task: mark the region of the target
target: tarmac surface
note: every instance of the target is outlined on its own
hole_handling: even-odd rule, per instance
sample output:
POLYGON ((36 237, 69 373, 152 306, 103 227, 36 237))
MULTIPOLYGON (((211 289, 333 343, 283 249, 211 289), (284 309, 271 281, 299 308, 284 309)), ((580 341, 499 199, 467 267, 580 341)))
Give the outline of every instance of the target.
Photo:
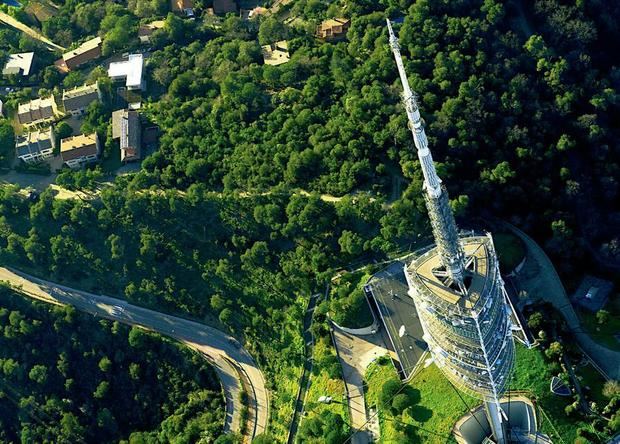
POLYGON ((423 339, 423 332, 414 302, 408 294, 408 287, 404 272, 405 262, 397 260, 381 271, 373 275, 366 287, 374 299, 382 321, 401 366, 401 377, 406 380, 412 373, 427 347, 423 339))
POLYGON ((221 331, 203 324, 136 306, 119 299, 77 290, 37 278, 18 271, 0 267, 0 280, 9 283, 13 289, 27 296, 49 303, 61 305, 72 305, 78 310, 131 325, 136 325, 174 338, 203 354, 212 364, 219 375, 226 399, 226 412, 225 431, 239 431, 242 406, 240 392, 243 381, 249 399, 248 432, 250 440, 256 435, 266 431, 268 420, 269 399, 264 377, 254 360, 238 341, 221 331))

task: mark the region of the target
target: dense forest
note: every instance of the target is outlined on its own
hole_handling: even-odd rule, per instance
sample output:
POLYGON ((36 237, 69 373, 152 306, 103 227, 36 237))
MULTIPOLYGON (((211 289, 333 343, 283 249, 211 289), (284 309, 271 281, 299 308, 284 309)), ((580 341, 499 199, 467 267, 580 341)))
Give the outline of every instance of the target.
MULTIPOLYGON (((460 226, 479 225, 478 218, 499 217, 522 227, 543 243, 570 286, 580 277, 577 266, 585 270, 604 263, 610 273, 620 261, 618 189, 618 96, 620 73, 613 59, 620 36, 617 4, 600 0, 525 0, 505 3, 493 0, 350 0, 337 2, 297 0, 289 11, 300 19, 289 27, 272 17, 262 19, 257 30, 246 25, 239 17, 229 16, 216 26, 209 20, 185 21, 168 14, 165 27, 154 34, 148 66, 149 95, 144 111, 162 130, 159 150, 145 159, 140 173, 119 177, 94 200, 58 200, 45 191, 36 202, 26 200, 15 187, 3 187, 0 198, 0 259, 50 278, 125 297, 132 302, 185 314, 225 328, 240 336, 261 364, 273 391, 272 432, 279 440, 286 434, 303 354, 301 319, 310 293, 321 289, 336 269, 406 248, 429 231, 421 190, 422 179, 400 98, 396 68, 388 46, 384 18, 404 19, 398 30, 412 87, 417 91, 438 170, 448 187, 460 226), (353 21, 345 41, 330 43, 318 41, 312 33, 320 19, 346 15, 353 21), (289 41, 291 61, 279 66, 263 66, 260 45, 285 38, 289 41)), ((166 15, 157 2, 129 2, 129 10, 112 2, 60 2, 63 13, 42 28, 52 38, 69 45, 96 33, 106 36, 106 54, 133 44, 137 23, 166 15)), ((341 422, 333 417, 317 419, 316 428, 341 422)))
POLYGON ((110 443, 128 439, 133 443, 162 442, 196 442, 199 438, 211 442, 220 434, 223 421, 223 399, 216 374, 201 356, 175 343, 138 328, 130 328, 115 322, 93 319, 90 315, 77 313, 72 307, 60 307, 29 301, 2 286, 0 290, 0 402, 0 442, 51 442, 64 443, 93 442, 110 443))

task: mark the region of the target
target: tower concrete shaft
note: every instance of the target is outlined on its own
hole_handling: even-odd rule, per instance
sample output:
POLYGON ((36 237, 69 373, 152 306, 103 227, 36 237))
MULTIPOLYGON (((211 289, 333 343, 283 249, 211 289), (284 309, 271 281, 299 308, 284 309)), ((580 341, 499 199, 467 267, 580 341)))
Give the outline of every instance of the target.
POLYGON ((442 264, 446 272, 456 285, 463 288, 464 255, 458 240, 458 232, 450 206, 447 192, 437 174, 420 114, 416 98, 410 87, 401 56, 398 40, 393 31, 391 24, 388 18, 389 40, 397 65, 403 89, 402 100, 408 117, 409 125, 417 151, 424 179, 424 184, 426 204, 431 222, 434 237, 440 252, 442 264))
POLYGON ((514 361, 514 345, 508 307, 493 240, 490 234, 459 233, 450 207, 447 192, 436 172, 415 96, 410 88, 402 60, 398 41, 388 19, 389 39, 403 87, 403 100, 424 177, 425 199, 436 243, 417 252, 410 264, 404 266, 410 294, 413 299, 428 348, 436 364, 455 387, 484 402, 495 440, 499 444, 506 442, 505 417, 499 399, 507 388, 514 361))

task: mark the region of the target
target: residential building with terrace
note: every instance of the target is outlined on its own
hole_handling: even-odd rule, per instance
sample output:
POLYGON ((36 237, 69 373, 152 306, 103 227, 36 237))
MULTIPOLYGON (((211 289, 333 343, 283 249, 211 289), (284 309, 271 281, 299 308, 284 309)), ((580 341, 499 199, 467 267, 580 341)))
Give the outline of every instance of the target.
POLYGON ((38 163, 54 157, 55 137, 51 127, 44 130, 36 130, 17 137, 16 142, 16 156, 25 163, 32 164, 38 163))
POLYGON ((124 81, 125 85, 128 90, 144 90, 143 70, 144 62, 143 54, 130 54, 128 59, 120 62, 114 62, 110 64, 108 71, 109 77, 114 81, 124 81))
POLYGON ((90 134, 82 134, 62 139, 60 143, 60 152, 63 163, 74 170, 88 164, 98 162, 101 151, 100 142, 96 133, 90 134))
POLYGON ((29 75, 33 64, 34 52, 25 53, 13 54, 9 55, 6 63, 2 71, 2 75, 20 75, 25 77, 29 75))
POLYGON ((20 124, 25 125, 31 125, 48 121, 54 121, 59 114, 59 112, 53 95, 46 98, 38 98, 26 103, 20 104, 18 107, 17 117, 20 124))
POLYGON ((265 65, 272 65, 276 66, 287 62, 290 60, 290 56, 288 48, 288 42, 285 40, 274 43, 269 45, 265 45, 261 46, 261 47, 265 65))
POLYGON ((113 139, 118 139, 120 144, 120 160, 124 163, 141 159, 141 124, 139 114, 133 110, 119 110, 112 113, 112 135, 113 139))
POLYGON ((335 18, 333 19, 329 19, 322 22, 317 29, 317 37, 318 37, 324 40, 337 40, 344 39, 348 30, 350 26, 350 20, 343 18, 335 18))
POLYGON ((95 101, 101 101, 102 97, 98 82, 94 83, 94 84, 77 87, 71 90, 64 90, 62 97, 62 102, 66 113, 76 116, 82 115, 86 110, 89 104, 95 101))
POLYGON ((102 55, 102 41, 101 37, 97 37, 83 43, 78 47, 66 53, 64 53, 62 58, 67 69, 70 70, 74 69, 82 65, 98 58, 102 55))

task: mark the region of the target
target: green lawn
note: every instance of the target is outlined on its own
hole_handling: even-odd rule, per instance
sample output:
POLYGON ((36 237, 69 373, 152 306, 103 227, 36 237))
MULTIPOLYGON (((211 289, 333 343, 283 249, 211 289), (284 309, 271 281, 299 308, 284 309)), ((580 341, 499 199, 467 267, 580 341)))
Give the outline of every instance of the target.
MULTIPOLYGON (((420 371, 409 384, 419 395, 419 401, 412 411, 412 417, 404 413, 402 421, 411 426, 407 432, 411 442, 434 443, 451 443, 455 442, 451 432, 454 423, 470 408, 478 402, 465 394, 461 394, 463 401, 438 368, 434 364, 420 371)), ((389 360, 382 359, 371 365, 366 374, 368 384, 367 391, 367 402, 369 406, 378 405, 378 397, 382 386, 385 381, 396 376, 396 372, 389 360)), ((380 443, 393 444, 402 442, 395 438, 398 434, 395 424, 400 418, 396 419, 387 412, 380 411, 381 436, 380 443)))
MULTIPOLYGON (((516 364, 512 386, 513 390, 526 390, 532 392, 536 399, 537 406, 544 413, 538 412, 539 429, 553 438, 561 437, 563 441, 555 441, 560 442, 572 443, 577 436, 577 429, 581 427, 589 427, 589 421, 576 417, 569 417, 564 413, 564 408, 573 402, 571 397, 565 398, 554 395, 549 390, 550 380, 553 375, 550 371, 547 362, 539 348, 530 350, 517 344, 516 357, 516 364)), ((577 368, 577 374, 582 376, 585 384, 591 387, 598 387, 598 390, 593 390, 593 400, 601 396, 600 391, 604 382, 600 374, 585 368, 577 368)))
POLYGON ((499 232, 494 234, 493 235, 493 240, 499 257, 500 267, 503 273, 508 273, 512 272, 525 256, 526 252, 525 247, 521 239, 509 232, 499 232))
POLYGON ((604 397, 602 392, 604 381, 598 371, 590 364, 586 365, 588 366, 580 367, 577 370, 581 383, 584 388, 589 387, 589 391, 585 390, 589 399, 597 403, 597 404, 601 409, 610 401, 604 397))
MULTIPOLYGON (((462 401, 458 395, 438 368, 433 364, 419 372, 408 385, 419 391, 419 402, 413 413, 414 418, 404 415, 403 422, 412 426, 411 442, 432 443, 441 443, 454 442, 450 432, 454 424, 468 409, 465 404, 472 408, 480 402, 462 393, 462 401)), ((564 411, 565 406, 572 403, 572 398, 561 398, 550 393, 549 384, 552 376, 547 362, 539 348, 530 350, 517 344, 515 369, 510 389, 517 391, 522 390, 530 393, 537 406, 538 421, 540 430, 555 439, 557 443, 572 443, 577 436, 577 429, 581 427, 589 427, 589 421, 576 417, 567 417, 564 411)), ((372 406, 378 404, 378 396, 385 381, 397 375, 389 360, 383 359, 371 365, 366 375, 367 387, 367 405, 372 406)), ((592 400, 598 400, 600 406, 604 405, 600 392, 603 382, 602 377, 590 367, 576 369, 578 374, 582 376, 584 384, 592 388, 592 400)), ((399 434, 393 417, 387 412, 380 412, 381 434, 380 443, 391 444, 400 442, 395 438, 399 434)))
POLYGON ((595 314, 585 310, 580 310, 580 318, 584 328, 591 336, 593 340, 610 349, 615 350, 620 350, 620 342, 613 336, 616 334, 620 334, 620 317, 617 312, 613 311, 610 303, 608 307, 604 308, 610 311, 611 315, 609 320, 602 325, 597 322, 595 314))

